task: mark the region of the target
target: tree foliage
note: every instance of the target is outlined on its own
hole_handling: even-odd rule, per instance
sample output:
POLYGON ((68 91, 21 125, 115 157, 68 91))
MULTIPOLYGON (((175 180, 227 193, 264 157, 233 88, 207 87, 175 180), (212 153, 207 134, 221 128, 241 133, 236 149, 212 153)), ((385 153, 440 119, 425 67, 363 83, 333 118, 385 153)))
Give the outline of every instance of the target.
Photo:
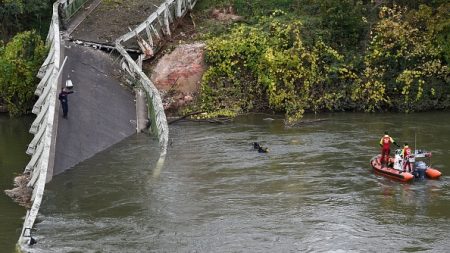
MULTIPOLYGON (((410 111, 423 110, 447 106, 449 91, 448 66, 442 59, 442 49, 434 43, 436 35, 428 29, 428 25, 422 21, 431 19, 431 16, 425 18, 415 15, 414 19, 408 20, 406 13, 407 9, 395 5, 393 8, 383 7, 380 12, 380 21, 372 31, 372 38, 364 60, 365 68, 363 72, 361 83, 354 91, 353 98, 358 101, 362 108, 371 111, 377 110, 396 109, 402 111, 410 111)), ((430 12, 423 15, 431 15, 430 12)), ((422 13, 427 12, 422 9, 422 13)))
POLYGON ((320 2, 320 14, 322 25, 322 29, 326 30, 326 40, 332 47, 340 49, 348 49, 360 47, 365 34, 367 31, 369 25, 365 16, 367 5, 364 5, 362 1, 346 0, 325 0, 320 2))
POLYGON ((320 41, 311 46, 304 45, 301 35, 302 23, 297 21, 287 23, 281 22, 278 18, 283 12, 276 12, 271 17, 261 19, 257 26, 239 25, 222 37, 214 38, 208 42, 206 60, 210 66, 203 78, 201 98, 203 109, 211 111, 228 109, 239 112, 258 111, 268 109, 279 112, 285 112, 289 123, 300 118, 305 110, 317 111, 322 110, 338 110, 343 109, 349 88, 348 80, 355 77, 344 63, 342 56, 337 52, 320 41))
POLYGON ((53 0, 2 0, 0 3, 0 40, 8 41, 13 36, 17 33, 27 30, 36 30, 42 36, 47 33, 52 13, 52 8, 53 0))
MULTIPOLYGON (((409 1, 410 9, 390 3, 383 5, 381 1, 355 1, 345 0, 297 1, 283 1, 283 6, 289 5, 288 10, 303 3, 295 13, 304 13, 305 9, 319 15, 320 19, 292 15, 293 12, 275 11, 269 16, 264 15, 255 22, 236 25, 223 35, 207 41, 207 51, 206 58, 209 68, 203 78, 200 102, 201 107, 213 115, 226 112, 270 111, 286 113, 287 122, 293 122, 301 117, 305 111, 316 112, 326 110, 354 110, 375 111, 394 110, 407 112, 433 109, 450 108, 450 92, 448 62, 449 56, 449 4, 434 1, 432 6, 420 5, 419 1, 409 1), (311 27, 311 20, 321 28, 311 27), (374 11, 378 12, 379 16, 371 16, 374 11)), ((244 1, 226 1, 234 5, 244 1)), ((269 6, 276 1, 267 1, 265 5, 269 6)))
POLYGON ((34 91, 38 82, 36 75, 42 62, 46 55, 47 51, 41 38, 35 31, 27 31, 16 35, 7 45, 0 45, 0 103, 6 105, 10 115, 14 116, 26 113, 32 107, 34 100, 34 91))

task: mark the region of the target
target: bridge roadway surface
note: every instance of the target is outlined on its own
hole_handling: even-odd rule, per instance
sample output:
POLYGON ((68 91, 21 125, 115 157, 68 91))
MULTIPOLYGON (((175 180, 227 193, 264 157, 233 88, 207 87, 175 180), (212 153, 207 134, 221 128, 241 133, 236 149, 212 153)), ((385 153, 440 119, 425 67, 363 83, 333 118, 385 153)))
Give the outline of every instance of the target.
MULTIPOLYGON (((71 23, 68 27, 70 35, 74 40, 79 40, 104 44, 113 45, 116 39, 130 31, 148 18, 165 0, 129 0, 123 1, 119 4, 109 1, 94 0, 86 2, 89 4, 78 14, 73 17, 71 23)), ((137 43, 132 40, 126 46, 138 48, 137 43)))
MULTIPOLYGON (((121 5, 112 5, 99 0, 87 1, 84 8, 70 20, 66 31, 63 31, 64 43, 61 47, 63 57, 68 56, 61 75, 61 86, 65 85, 67 79, 72 80, 74 93, 69 95, 68 101, 69 107, 68 119, 62 119, 62 111, 59 101, 56 111, 58 123, 55 151, 55 161, 52 175, 56 175, 95 155, 136 132, 136 113, 135 98, 130 88, 125 87, 121 77, 119 62, 117 54, 110 54, 93 48, 80 45, 72 42, 67 38, 86 41, 113 45, 114 40, 127 32, 129 27, 133 28, 146 19, 157 7, 162 1, 134 0, 123 1, 121 5)), ((63 88, 59 87, 58 93, 63 88)))

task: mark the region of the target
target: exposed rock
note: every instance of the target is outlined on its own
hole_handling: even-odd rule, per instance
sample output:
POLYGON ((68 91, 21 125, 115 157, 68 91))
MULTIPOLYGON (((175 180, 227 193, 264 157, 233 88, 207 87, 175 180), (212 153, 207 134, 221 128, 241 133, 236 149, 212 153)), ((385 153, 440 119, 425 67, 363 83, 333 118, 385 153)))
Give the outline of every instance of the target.
POLYGON ((152 72, 151 79, 162 94, 164 106, 166 110, 176 110, 192 101, 194 96, 198 92, 201 79, 206 67, 204 63, 204 50, 205 44, 201 43, 197 43, 193 44, 187 44, 178 46, 175 50, 170 53, 165 55, 161 58, 152 72))
POLYGON ((30 209, 31 207, 32 188, 28 187, 27 186, 27 185, 30 180, 30 175, 28 174, 24 174, 14 178, 14 188, 10 190, 5 190, 5 194, 12 198, 12 199, 20 205, 26 207, 24 208, 30 209))

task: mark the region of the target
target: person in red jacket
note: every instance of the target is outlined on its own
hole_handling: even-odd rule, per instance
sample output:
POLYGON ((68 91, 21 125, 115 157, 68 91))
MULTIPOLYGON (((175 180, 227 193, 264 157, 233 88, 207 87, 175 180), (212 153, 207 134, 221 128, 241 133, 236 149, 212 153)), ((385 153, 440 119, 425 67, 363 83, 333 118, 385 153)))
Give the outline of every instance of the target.
POLYGON ((389 136, 387 131, 386 130, 383 137, 382 137, 380 141, 381 151, 381 156, 380 160, 381 164, 387 166, 389 161, 390 153, 390 144, 392 143, 399 147, 399 145, 389 136))
POLYGON ((405 143, 401 154, 404 160, 403 167, 403 171, 412 172, 412 167, 410 162, 409 161, 409 160, 411 157, 412 156, 410 146, 409 148, 408 143, 405 143), (408 171, 407 169, 408 167, 408 171))

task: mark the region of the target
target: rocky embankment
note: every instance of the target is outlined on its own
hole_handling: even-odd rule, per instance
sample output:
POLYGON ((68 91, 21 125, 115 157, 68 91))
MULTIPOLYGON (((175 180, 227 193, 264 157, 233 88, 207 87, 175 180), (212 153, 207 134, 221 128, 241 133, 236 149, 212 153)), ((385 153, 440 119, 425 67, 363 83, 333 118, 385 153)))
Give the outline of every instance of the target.
POLYGON ((206 67, 204 61, 204 56, 205 44, 200 42, 196 43, 180 45, 174 49, 171 53, 164 55, 158 62, 151 74, 151 79, 159 91, 161 92, 164 106, 164 109, 170 112, 175 112, 180 108, 190 103, 198 93, 201 79, 206 67))
MULTIPOLYGON (((202 77, 207 67, 204 60, 205 54, 205 42, 194 42, 186 45, 182 43, 176 46, 174 50, 162 56, 158 61, 149 74, 150 78, 162 95, 163 102, 165 110, 170 114, 176 114, 177 111, 190 103, 195 99, 199 92, 202 77)), ((209 18, 221 23, 228 24, 233 22, 242 20, 241 16, 236 15, 234 10, 230 7, 218 9, 212 9, 209 13, 209 18)), ((186 37, 182 27, 180 32, 178 33, 179 37, 186 37)))

